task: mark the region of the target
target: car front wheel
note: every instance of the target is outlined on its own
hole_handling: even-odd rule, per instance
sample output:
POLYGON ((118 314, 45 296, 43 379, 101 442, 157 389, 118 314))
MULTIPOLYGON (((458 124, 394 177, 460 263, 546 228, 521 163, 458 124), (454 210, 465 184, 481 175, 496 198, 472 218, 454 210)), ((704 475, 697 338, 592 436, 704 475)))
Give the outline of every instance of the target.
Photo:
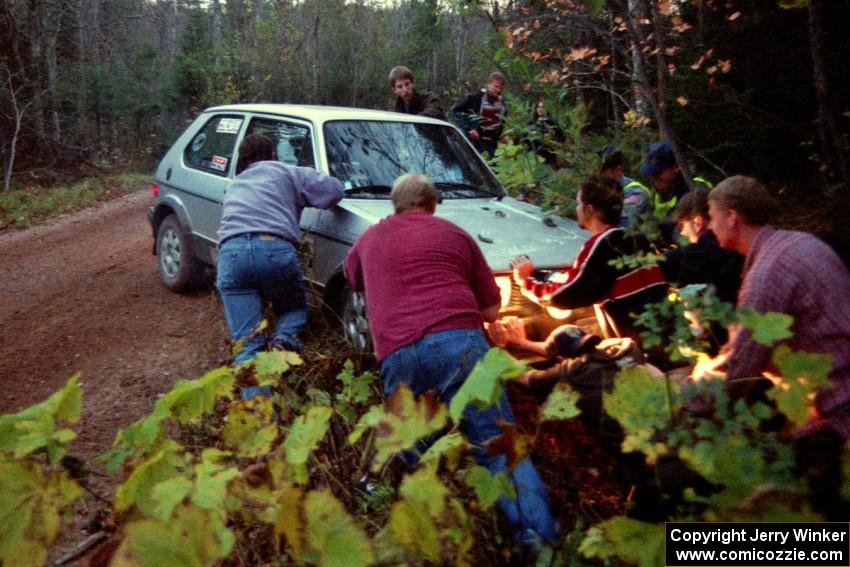
POLYGON ((345 337, 346 341, 353 346, 356 351, 361 354, 367 354, 372 352, 372 343, 367 316, 367 312, 365 295, 361 292, 354 291, 346 287, 344 299, 345 301, 342 311, 342 318, 345 337))
POLYGON ((202 283, 204 275, 204 264, 195 257, 190 236, 183 229, 175 214, 171 214, 164 219, 158 229, 156 246, 158 267, 160 277, 166 287, 175 292, 181 292, 188 291, 197 287, 202 283))

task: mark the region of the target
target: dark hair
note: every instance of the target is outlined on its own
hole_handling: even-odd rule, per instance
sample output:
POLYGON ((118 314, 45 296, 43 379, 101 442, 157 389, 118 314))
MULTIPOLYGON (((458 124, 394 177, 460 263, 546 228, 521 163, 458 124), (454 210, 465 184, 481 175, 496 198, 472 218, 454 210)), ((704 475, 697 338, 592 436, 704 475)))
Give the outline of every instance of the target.
POLYGON ((710 190, 705 187, 697 187, 680 198, 673 213, 673 219, 677 222, 691 219, 697 215, 701 215, 706 221, 710 220, 708 198, 710 190))
POLYGON ((236 172, 237 175, 250 165, 256 162, 261 161, 274 160, 275 156, 275 152, 274 143, 267 136, 257 133, 246 136, 239 146, 238 157, 236 172))
POLYGON ((600 171, 604 172, 615 168, 619 166, 625 167, 625 158, 623 152, 618 150, 614 150, 603 154, 603 161, 600 168, 600 171))
POLYGON ((585 205, 592 205, 597 212, 601 221, 607 224, 619 225, 623 203, 623 193, 620 184, 615 180, 601 175, 595 174, 586 179, 580 186, 579 192, 585 205))
POLYGON ((395 83, 400 80, 408 79, 412 82, 416 82, 415 81, 412 71, 408 67, 404 66, 394 66, 390 72, 388 78, 391 89, 395 87, 395 83))
POLYGON ((777 210, 776 203, 764 185, 755 178, 741 175, 736 175, 723 180, 710 192, 708 198, 725 210, 735 210, 744 220, 747 224, 758 226, 769 224, 777 210))

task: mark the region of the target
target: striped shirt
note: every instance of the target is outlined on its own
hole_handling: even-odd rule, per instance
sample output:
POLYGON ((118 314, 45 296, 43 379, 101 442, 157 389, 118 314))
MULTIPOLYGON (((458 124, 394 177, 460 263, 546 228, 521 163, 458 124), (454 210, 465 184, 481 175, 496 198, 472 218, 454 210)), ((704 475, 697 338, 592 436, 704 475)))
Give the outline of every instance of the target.
POLYGON ((633 316, 642 312, 646 304, 661 301, 666 295, 668 285, 659 267, 654 264, 636 267, 623 266, 619 268, 611 263, 625 255, 632 255, 649 249, 648 243, 639 236, 626 236, 624 228, 611 227, 593 236, 584 243, 572 266, 543 282, 531 278, 525 279, 524 286, 538 298, 548 298, 553 306, 560 308, 573 308, 591 305, 597 303, 602 305, 613 319, 621 335, 638 338, 639 334, 633 323, 633 316))
MULTIPOLYGON (((850 275, 839 257, 829 246, 810 234, 794 231, 779 230, 766 225, 755 236, 744 264, 742 285, 738 297, 738 308, 748 306, 761 313, 778 312, 793 316, 792 337, 785 342, 792 350, 832 355, 830 375, 832 388, 822 390, 815 398, 815 406, 820 418, 845 437, 850 437, 850 275)), ((730 339, 723 349, 729 356, 726 373, 728 379, 759 376, 763 371, 770 370, 772 348, 755 343, 749 330, 734 324, 730 329, 730 339)))

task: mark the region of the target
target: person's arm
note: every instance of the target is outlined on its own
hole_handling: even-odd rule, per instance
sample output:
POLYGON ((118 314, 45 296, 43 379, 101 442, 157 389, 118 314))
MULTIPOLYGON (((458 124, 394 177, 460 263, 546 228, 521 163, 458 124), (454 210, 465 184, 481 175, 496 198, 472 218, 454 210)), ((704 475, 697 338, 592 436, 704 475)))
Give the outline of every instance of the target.
POLYGON ((364 286, 361 259, 360 258, 360 248, 361 236, 348 253, 344 263, 344 274, 352 290, 357 291, 364 291, 364 286))
POLYGON ((477 123, 474 118, 477 114, 476 98, 479 93, 471 93, 457 101, 450 109, 452 118, 456 125, 472 139, 478 139, 477 123))
POLYGON ((461 236, 467 244, 469 252, 469 274, 471 286, 483 319, 487 322, 496 321, 501 305, 501 295, 492 273, 477 243, 465 232, 458 228, 461 236))
POLYGON ((576 266, 569 279, 559 287, 551 292, 550 301, 552 306, 563 309, 570 309, 590 305, 597 302, 606 296, 617 278, 617 269, 608 263, 622 255, 612 247, 610 239, 614 235, 610 233, 596 240, 590 250, 584 262, 576 266))
POLYGON ((494 322, 498 317, 501 305, 501 303, 499 302, 495 304, 485 308, 481 309, 481 314, 484 321, 488 323, 494 322))
POLYGON ((424 102, 424 109, 419 114, 423 116, 444 120, 447 119, 441 103, 438 97, 430 92, 425 94, 426 99, 424 102))
POLYGON ((299 187, 307 205, 315 208, 326 209, 335 205, 344 197, 344 188, 342 182, 334 177, 329 176, 319 172, 312 168, 306 167, 296 167, 295 172, 299 187))

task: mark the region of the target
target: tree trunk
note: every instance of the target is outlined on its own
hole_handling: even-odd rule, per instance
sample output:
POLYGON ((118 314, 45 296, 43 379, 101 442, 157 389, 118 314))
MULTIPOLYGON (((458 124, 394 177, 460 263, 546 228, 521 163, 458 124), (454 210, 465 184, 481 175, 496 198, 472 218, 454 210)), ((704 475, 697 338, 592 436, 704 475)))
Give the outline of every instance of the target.
MULTIPOLYGON (((634 41, 632 41, 632 87, 634 99, 634 106, 637 116, 640 118, 646 117, 650 111, 645 95, 643 93, 645 87, 641 83, 639 76, 639 70, 643 65, 643 55, 640 47, 635 45, 634 41)), ((637 0, 628 0, 627 7, 628 11, 625 17, 629 18, 639 9, 637 0)))
POLYGON ((808 20, 810 51, 813 65, 813 76, 818 105, 818 130, 821 146, 821 154, 833 177, 839 176, 845 185, 850 186, 850 164, 848 164, 848 142, 846 137, 839 127, 833 102, 825 62, 826 46, 824 24, 824 0, 810 0, 809 5, 808 20))

